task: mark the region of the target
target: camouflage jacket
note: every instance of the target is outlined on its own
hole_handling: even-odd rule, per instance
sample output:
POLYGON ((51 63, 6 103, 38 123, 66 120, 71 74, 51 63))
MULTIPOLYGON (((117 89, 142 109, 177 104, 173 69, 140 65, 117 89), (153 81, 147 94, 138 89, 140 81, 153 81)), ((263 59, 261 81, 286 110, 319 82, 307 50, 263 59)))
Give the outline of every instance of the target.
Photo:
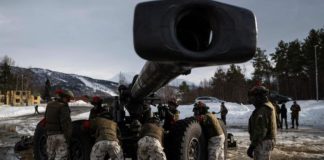
POLYGON ((45 126, 48 135, 60 134, 64 134, 65 137, 67 141, 69 141, 72 135, 72 124, 70 114, 70 110, 68 104, 64 102, 57 100, 58 101, 49 102, 46 108, 45 115, 46 122, 45 126))
POLYGON ((90 110, 89 119, 90 120, 101 115, 102 114, 104 114, 108 112, 105 108, 101 107, 95 107, 90 110))
POLYGON ((108 119, 99 117, 96 117, 90 120, 90 122, 91 130, 94 131, 95 134, 94 135, 96 139, 96 142, 103 140, 113 141, 117 141, 118 143, 118 139, 117 135, 119 134, 119 130, 116 122, 113 121, 108 119))
POLYGON ((290 109, 292 112, 292 116, 294 117, 298 117, 299 113, 301 110, 300 106, 297 104, 293 104, 295 105, 292 105, 290 109))
POLYGON ((217 136, 224 134, 223 130, 216 116, 211 113, 206 113, 208 114, 198 116, 196 117, 203 127, 203 129, 207 135, 207 137, 208 139, 212 137, 217 136))
POLYGON ((249 126, 248 128, 250 136, 251 144, 253 146, 255 146, 259 144, 264 140, 271 139, 275 140, 276 136, 277 128, 276 115, 276 111, 273 105, 269 102, 267 102, 260 106, 256 106, 256 108, 253 112, 249 120, 249 126))
POLYGON ((176 109, 168 109, 167 111, 166 109, 165 118, 164 125, 163 127, 167 130, 169 130, 174 123, 178 120, 179 120, 180 111, 179 111, 176 109))
POLYGON ((162 145, 163 139, 164 131, 162 127, 158 126, 157 124, 151 123, 147 123, 143 125, 140 133, 140 137, 148 136, 153 137, 159 140, 162 145))

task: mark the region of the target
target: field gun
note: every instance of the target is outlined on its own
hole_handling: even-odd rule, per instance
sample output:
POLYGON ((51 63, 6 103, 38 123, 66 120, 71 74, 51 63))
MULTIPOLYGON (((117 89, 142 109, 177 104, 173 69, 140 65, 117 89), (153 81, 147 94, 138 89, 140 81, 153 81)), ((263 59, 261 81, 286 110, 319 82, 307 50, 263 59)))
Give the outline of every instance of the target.
MULTIPOLYGON (((193 68, 200 67, 244 62, 250 59, 254 56, 256 50, 257 32, 255 16, 252 12, 246 9, 209 0, 161 0, 138 3, 135 10, 133 31, 134 37, 134 46, 137 54, 142 58, 148 60, 137 77, 135 76, 132 83, 128 86, 119 86, 119 96, 115 97, 113 116, 114 114, 114 120, 118 123, 122 133, 122 141, 125 157, 130 157, 136 159, 136 143, 138 139, 138 132, 141 125, 146 122, 151 115, 150 104, 146 101, 154 92, 165 85, 178 76, 184 74, 189 74, 193 68), (129 115, 125 114, 126 109, 129 115)), ((178 121, 168 133, 164 141, 165 148, 168 159, 184 160, 191 159, 206 159, 207 155, 205 147, 207 142, 204 136, 200 124, 193 118, 189 117, 178 121)), ((89 155, 94 141, 90 134, 82 127, 86 120, 73 122, 73 134, 74 142, 72 142, 71 153, 72 159, 89 159, 89 155)), ((46 155, 44 148, 44 129, 39 123, 35 132, 35 142, 34 153, 35 159, 43 159, 46 155)))

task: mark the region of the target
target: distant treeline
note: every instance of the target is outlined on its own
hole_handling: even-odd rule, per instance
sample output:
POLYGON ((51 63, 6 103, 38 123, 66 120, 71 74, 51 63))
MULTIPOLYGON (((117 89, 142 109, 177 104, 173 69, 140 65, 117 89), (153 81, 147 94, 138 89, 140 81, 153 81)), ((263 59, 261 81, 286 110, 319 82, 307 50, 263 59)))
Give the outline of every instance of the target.
POLYGON ((228 70, 221 68, 217 68, 213 77, 200 83, 199 87, 189 86, 184 81, 180 86, 180 90, 182 94, 184 103, 193 101, 198 96, 213 96, 227 101, 240 102, 245 103, 247 99, 247 91, 258 82, 260 82, 271 90, 290 97, 294 99, 316 99, 316 84, 315 61, 315 51, 316 55, 318 72, 318 87, 319 99, 324 99, 324 28, 320 29, 312 29, 304 40, 297 39, 290 42, 279 41, 274 53, 266 53, 266 50, 258 49, 252 61, 254 71, 251 78, 248 78, 244 75, 245 69, 232 64, 228 70))
POLYGON ((15 70, 15 62, 13 59, 8 56, 3 56, 5 57, 0 57, 0 92, 3 94, 10 90, 27 90, 31 91, 35 95, 40 95, 39 90, 40 90, 39 86, 33 86, 33 75, 31 71, 29 70, 23 70, 21 71, 15 70))
MULTIPOLYGON (((266 53, 266 50, 258 48, 256 53, 252 60, 254 71, 251 78, 245 77, 245 69, 233 64, 226 70, 223 68, 218 67, 215 72, 213 77, 202 81, 199 86, 188 86, 185 81, 179 86, 180 94, 184 103, 192 103, 197 96, 213 96, 228 101, 245 103, 247 100, 247 91, 259 81, 271 90, 290 97, 294 99, 316 99, 316 84, 315 61, 315 50, 316 52, 318 74, 318 87, 319 99, 324 99, 324 28, 320 29, 312 29, 304 40, 296 40, 289 42, 280 41, 275 49, 275 53, 266 53)), ((3 93, 9 90, 18 89, 25 89, 35 91, 46 97, 46 88, 44 91, 44 86, 32 86, 30 82, 33 80, 31 74, 27 72, 13 74, 11 66, 14 66, 14 60, 7 56, 0 57, 0 91, 3 93)), ((170 88, 164 91, 170 98, 174 89, 170 88)))

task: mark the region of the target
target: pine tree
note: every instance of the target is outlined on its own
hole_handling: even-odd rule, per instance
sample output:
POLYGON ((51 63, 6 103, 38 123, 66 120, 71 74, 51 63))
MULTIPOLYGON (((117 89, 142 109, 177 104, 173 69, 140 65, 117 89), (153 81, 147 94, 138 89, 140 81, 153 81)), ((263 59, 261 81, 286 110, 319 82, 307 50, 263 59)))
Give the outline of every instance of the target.
POLYGON ((50 101, 51 97, 50 93, 51 89, 51 84, 48 78, 48 76, 45 82, 45 86, 44 89, 43 98, 46 102, 47 103, 50 101))
POLYGON ((254 57, 253 58, 252 63, 254 68, 253 77, 252 79, 255 81, 265 81, 267 85, 270 85, 270 79, 272 76, 272 67, 270 62, 268 59, 267 55, 265 54, 266 50, 262 50, 259 48, 257 48, 257 51, 254 57))
POLYGON ((222 69, 224 68, 218 68, 216 72, 215 72, 213 77, 211 79, 211 85, 213 92, 213 94, 212 95, 221 99, 225 99, 226 96, 225 95, 226 89, 225 91, 226 87, 226 74, 224 70, 222 69))
POLYGON ((6 91, 11 90, 14 88, 14 75, 12 73, 11 68, 14 64, 14 60, 13 60, 9 57, 5 55, 0 63, 0 90, 2 93, 6 93, 6 91))
POLYGON ((189 92, 189 88, 188 84, 184 81, 183 80, 179 87, 180 92, 185 93, 189 92))
POLYGON ((228 84, 226 89, 227 93, 227 95, 226 95, 228 100, 241 103, 246 101, 246 97, 247 91, 246 81, 243 72, 242 74, 242 70, 240 67, 233 64, 231 64, 230 67, 226 73, 226 81, 228 84))

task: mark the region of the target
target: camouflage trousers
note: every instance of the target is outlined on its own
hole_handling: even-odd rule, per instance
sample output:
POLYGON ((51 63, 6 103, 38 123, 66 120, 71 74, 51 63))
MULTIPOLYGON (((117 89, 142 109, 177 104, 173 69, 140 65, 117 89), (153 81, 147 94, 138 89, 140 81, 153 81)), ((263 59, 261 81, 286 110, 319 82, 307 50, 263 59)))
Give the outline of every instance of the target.
POLYGON ((166 160, 166 156, 163 150, 163 148, 161 144, 158 139, 149 136, 145 136, 138 141, 137 159, 140 160, 166 160))
POLYGON ((225 158, 224 145, 225 139, 225 135, 223 134, 219 136, 217 136, 211 137, 208 141, 208 160, 224 160, 225 158))
POLYGON ((274 140, 266 140, 262 141, 260 144, 259 143, 256 147, 254 151, 254 160, 270 160, 271 151, 273 150, 275 142, 274 140))
POLYGON ((105 156, 108 154, 111 159, 114 160, 122 160, 124 159, 123 154, 122 148, 120 146, 118 142, 114 141, 102 140, 104 141, 99 141, 93 145, 90 157, 91 160, 104 160, 105 156))
POLYGON ((51 160, 68 160, 68 145, 66 142, 66 140, 63 134, 58 134, 56 135, 50 135, 47 137, 47 141, 46 143, 47 147, 46 152, 47 150, 48 159, 51 160))

